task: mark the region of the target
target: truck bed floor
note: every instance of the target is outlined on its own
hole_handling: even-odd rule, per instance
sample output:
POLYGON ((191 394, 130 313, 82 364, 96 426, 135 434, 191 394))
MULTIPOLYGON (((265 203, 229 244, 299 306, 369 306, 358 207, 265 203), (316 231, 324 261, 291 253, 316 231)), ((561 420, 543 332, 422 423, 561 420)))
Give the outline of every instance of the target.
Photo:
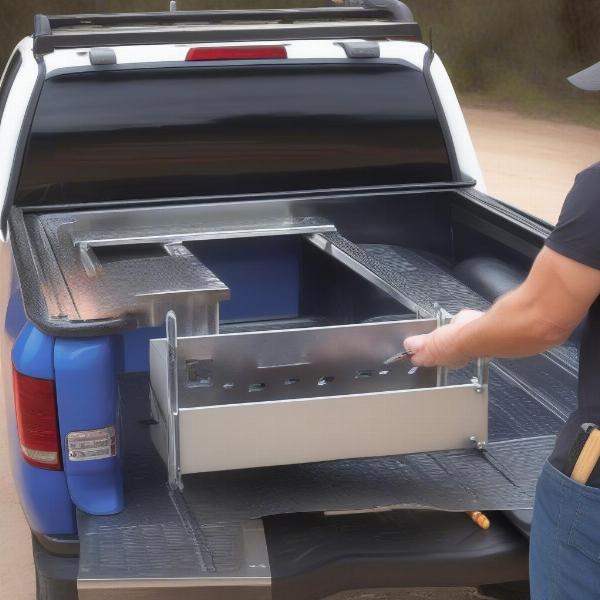
MULTIPOLYGON (((377 508, 430 508, 450 511, 531 509, 537 477, 554 444, 554 437, 574 400, 576 380, 572 347, 527 360, 502 362, 492 366, 490 398, 490 442, 487 452, 468 450, 375 459, 362 459, 185 476, 183 493, 168 490, 166 471, 150 441, 148 420, 148 379, 146 374, 125 375, 120 383, 125 428, 124 453, 126 508, 120 515, 96 517, 80 513, 78 517, 81 544, 80 585, 117 579, 224 577, 238 574, 256 579, 257 587, 271 577, 268 557, 248 559, 248 539, 263 540, 257 547, 265 548, 262 525, 259 532, 252 530, 252 519, 294 513, 344 513, 377 508)), ((483 300, 441 268, 410 251, 388 246, 357 248, 360 260, 371 264, 387 277, 395 276, 394 285, 419 286, 420 301, 434 303, 436 290, 442 289, 450 296, 455 285, 462 304, 484 308, 483 300), (404 272, 398 268, 398 260, 404 265, 404 272)))

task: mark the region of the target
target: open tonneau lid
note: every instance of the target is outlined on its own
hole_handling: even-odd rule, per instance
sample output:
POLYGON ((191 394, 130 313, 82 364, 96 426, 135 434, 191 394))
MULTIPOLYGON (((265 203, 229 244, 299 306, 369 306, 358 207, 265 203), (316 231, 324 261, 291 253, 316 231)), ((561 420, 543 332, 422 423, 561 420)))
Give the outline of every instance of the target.
POLYGON ((231 42, 296 39, 361 38, 381 39, 392 38, 404 38, 421 39, 420 29, 408 7, 397 0, 364 0, 357 6, 298 9, 274 9, 219 11, 196 11, 49 16, 39 15, 35 16, 34 51, 38 54, 46 54, 58 49, 103 46, 170 43, 231 42))

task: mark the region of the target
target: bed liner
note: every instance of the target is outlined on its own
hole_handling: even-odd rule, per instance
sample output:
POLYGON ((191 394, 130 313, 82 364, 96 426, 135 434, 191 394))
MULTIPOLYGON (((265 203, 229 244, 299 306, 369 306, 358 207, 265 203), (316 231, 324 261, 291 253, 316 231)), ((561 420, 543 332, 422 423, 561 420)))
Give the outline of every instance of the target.
POLYGON ((185 476, 183 493, 168 489, 166 468, 151 444, 146 423, 148 382, 145 374, 126 375, 120 383, 128 437, 125 441, 124 471, 126 508, 120 514, 102 517, 79 513, 78 520, 81 548, 80 579, 144 577, 153 578, 165 572, 170 577, 187 578, 203 573, 234 571, 239 568, 240 552, 248 522, 265 516, 298 513, 327 513, 332 516, 372 509, 431 508, 452 511, 531 508, 536 479, 553 444, 553 436, 492 442, 486 454, 475 450, 445 452, 375 459, 362 459, 185 476))

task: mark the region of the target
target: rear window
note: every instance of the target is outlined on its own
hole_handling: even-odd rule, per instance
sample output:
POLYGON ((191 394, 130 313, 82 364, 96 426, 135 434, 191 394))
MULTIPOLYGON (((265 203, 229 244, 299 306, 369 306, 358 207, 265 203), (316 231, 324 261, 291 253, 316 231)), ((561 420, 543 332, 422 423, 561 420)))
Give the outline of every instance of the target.
POLYGON ((327 64, 184 66, 156 69, 101 70, 58 75, 46 80, 35 116, 17 196, 17 204, 56 204, 149 198, 272 192, 451 181, 451 170, 441 128, 422 73, 407 66, 384 63, 339 63, 327 64))

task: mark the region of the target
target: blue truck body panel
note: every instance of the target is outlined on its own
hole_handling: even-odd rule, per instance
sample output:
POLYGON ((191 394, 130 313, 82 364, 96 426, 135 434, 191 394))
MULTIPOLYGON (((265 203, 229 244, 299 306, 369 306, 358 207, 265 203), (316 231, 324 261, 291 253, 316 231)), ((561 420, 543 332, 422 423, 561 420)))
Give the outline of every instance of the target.
POLYGON ((123 509, 122 477, 118 457, 84 462, 69 462, 66 447, 66 435, 71 431, 97 429, 112 425, 118 426, 118 390, 117 386, 118 348, 117 339, 108 337, 79 340, 56 339, 46 335, 27 323, 15 343, 12 354, 13 363, 19 372, 35 378, 55 380, 56 384, 59 424, 63 456, 64 471, 49 471, 29 465, 22 457, 17 433, 14 406, 9 402, 8 423, 13 474, 25 513, 32 529, 39 533, 50 534, 76 534, 74 506, 93 514, 112 514, 123 509))
POLYGON ((78 508, 91 514, 102 515, 118 512, 123 509, 123 490, 119 457, 79 462, 69 461, 66 445, 66 436, 73 431, 94 430, 114 425, 118 428, 118 342, 113 336, 87 339, 56 339, 54 349, 54 358, 59 424, 62 443, 64 469, 71 498, 78 508))

